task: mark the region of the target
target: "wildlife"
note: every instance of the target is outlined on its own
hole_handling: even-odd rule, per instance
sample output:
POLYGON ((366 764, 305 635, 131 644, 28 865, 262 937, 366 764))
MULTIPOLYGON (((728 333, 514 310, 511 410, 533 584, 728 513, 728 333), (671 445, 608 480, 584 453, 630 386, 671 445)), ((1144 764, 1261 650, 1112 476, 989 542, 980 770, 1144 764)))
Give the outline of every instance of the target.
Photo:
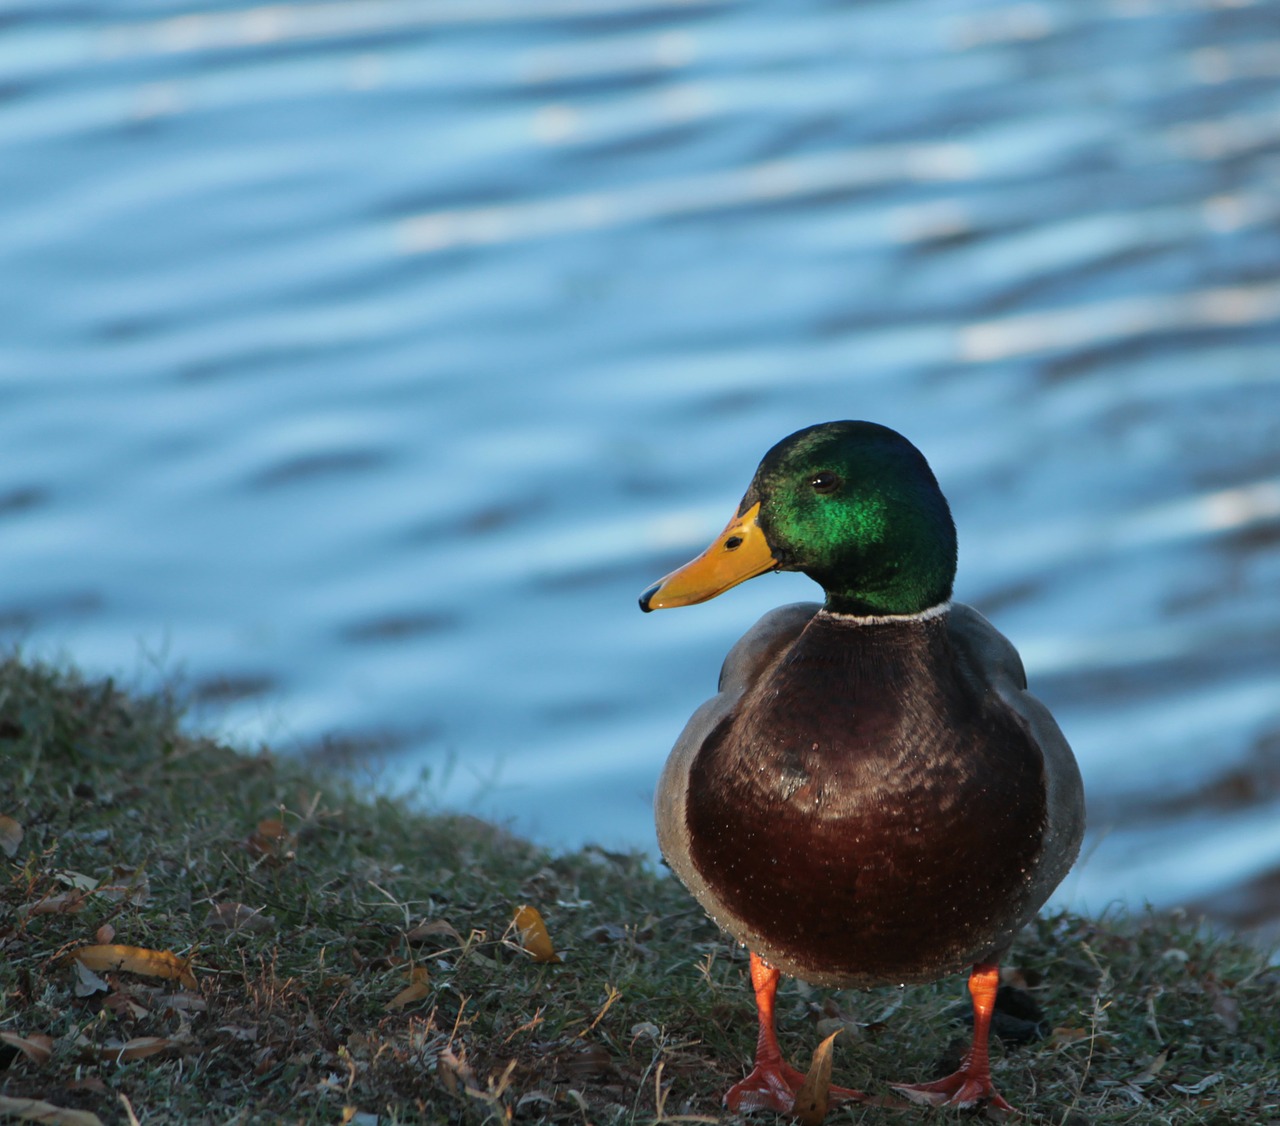
MULTIPOLYGON (((1033 918, 1073 865, 1084 829, 1083 785, 1070 747, 1048 710, 1029 691, 1021 660, 1011 643, 974 609, 951 600, 957 560, 956 530, 948 504, 924 456, 902 434, 868 421, 838 421, 802 428, 766 452, 732 520, 705 551, 643 592, 643 611, 695 605, 767 571, 801 571, 822 586, 825 601, 784 605, 766 614, 733 646, 723 664, 717 693, 694 712, 670 754, 654 797, 658 837, 664 859, 714 921, 747 949, 759 1020, 755 1067, 724 1096, 729 1109, 790 1111, 805 1076, 783 1058, 774 1027, 775 993, 783 973, 822 986, 849 987, 925 982, 966 970, 974 1015, 972 1045, 954 1075, 892 1086, 917 1102, 962 1107, 981 1102, 1011 1110, 991 1080, 988 1039, 1001 962, 1017 932, 1033 918)), ((835 1099, 861 1100, 862 1092, 832 1087, 835 1099)))

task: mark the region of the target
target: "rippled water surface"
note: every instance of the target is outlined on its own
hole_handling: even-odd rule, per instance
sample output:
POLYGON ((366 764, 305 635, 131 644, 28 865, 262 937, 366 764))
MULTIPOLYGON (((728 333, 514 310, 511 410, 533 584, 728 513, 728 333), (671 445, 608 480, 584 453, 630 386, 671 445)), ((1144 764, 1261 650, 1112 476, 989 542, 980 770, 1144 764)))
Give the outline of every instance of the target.
POLYGON ((1032 680, 1077 748, 1091 797, 1090 851, 1060 895, 1097 910, 1113 898, 1209 904, 1239 922, 1266 910, 1252 894, 1280 862, 1280 1, 752 2, 745 0, 333 0, 242 8, 148 0, 0 2, 0 626, 6 639, 144 684, 180 671, 196 702, 195 720, 235 737, 379 763, 384 784, 423 787, 428 801, 504 816, 547 842, 653 847, 649 797, 664 755, 734 639, 767 607, 814 593, 801 576, 764 577, 701 607, 642 617, 635 595, 723 526, 765 448, 796 427, 831 418, 868 417, 901 429, 926 452, 952 502, 962 536, 958 597, 976 604, 1021 646, 1032 680))

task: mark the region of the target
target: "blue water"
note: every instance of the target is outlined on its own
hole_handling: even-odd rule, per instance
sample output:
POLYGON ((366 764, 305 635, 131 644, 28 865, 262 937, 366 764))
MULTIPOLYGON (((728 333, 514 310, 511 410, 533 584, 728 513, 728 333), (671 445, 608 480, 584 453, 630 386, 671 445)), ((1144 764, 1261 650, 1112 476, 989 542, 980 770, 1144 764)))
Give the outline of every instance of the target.
POLYGON ((668 747, 714 681, 728 645, 768 607, 815 592, 801 576, 764 577, 699 608, 641 616, 635 596, 723 526, 765 448, 795 428, 828 418, 867 417, 901 429, 925 451, 952 502, 962 536, 958 598, 978 604, 1013 638, 1079 754, 1092 802, 1088 854, 1059 895, 1076 905, 1200 903, 1280 865, 1280 2, 874 0, 340 0, 241 7, 150 0, 0 2, 0 640, 144 686, 179 677, 200 728, 349 763, 374 783, 507 820, 548 843, 653 848, 649 796, 668 747))

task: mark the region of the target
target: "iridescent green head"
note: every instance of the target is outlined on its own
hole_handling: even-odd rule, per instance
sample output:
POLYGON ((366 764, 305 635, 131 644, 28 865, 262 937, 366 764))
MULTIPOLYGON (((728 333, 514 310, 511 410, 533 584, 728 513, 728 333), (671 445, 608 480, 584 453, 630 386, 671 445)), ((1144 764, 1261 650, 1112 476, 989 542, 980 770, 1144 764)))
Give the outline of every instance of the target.
POLYGON ((950 598, 956 567, 956 535, 949 508, 924 457, 910 442, 891 429, 865 421, 840 421, 808 427, 782 440, 765 455, 733 521, 705 553, 648 590, 640 601, 644 610, 701 601, 768 569, 793 570, 807 574, 824 588, 828 610, 859 615, 917 614, 950 598))
POLYGON ((780 570, 799 570, 818 582, 827 594, 827 609, 854 614, 904 614, 922 611, 950 598, 956 567, 956 532, 949 508, 924 457, 908 440, 889 428, 868 422, 844 421, 817 425, 798 431, 774 446, 764 457, 742 503, 742 510, 760 502, 759 523, 780 570))

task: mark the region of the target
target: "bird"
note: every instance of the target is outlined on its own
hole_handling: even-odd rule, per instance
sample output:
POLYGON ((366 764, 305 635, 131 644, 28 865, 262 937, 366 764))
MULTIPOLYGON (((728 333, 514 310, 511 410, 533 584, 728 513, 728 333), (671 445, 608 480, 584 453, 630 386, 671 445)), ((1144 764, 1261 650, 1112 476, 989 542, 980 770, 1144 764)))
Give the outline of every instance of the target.
MULTIPOLYGON (((717 693, 694 711, 664 766, 654 797, 658 840, 665 861, 712 919, 747 950, 759 1024, 754 1068, 723 1097, 729 1109, 791 1111, 805 1077, 782 1056, 774 1024, 775 995, 782 974, 817 985, 843 988, 927 982, 967 970, 974 1017, 972 1044, 954 1073, 936 1081, 891 1085, 919 1104, 1012 1108, 991 1081, 988 1042, 1001 962, 1018 931, 1036 915, 1077 858, 1086 818, 1082 782, 1071 748, 1048 709, 1030 693, 1018 651, 977 610, 952 600, 957 560, 956 531, 950 508, 923 454, 899 432, 869 421, 834 421, 799 429, 766 452, 733 518, 706 550, 644 591, 639 604, 644 612, 701 603, 767 571, 800 571, 823 587, 824 601, 788 604, 769 611, 732 647, 723 664, 717 693)), ((833 1086, 833 1100, 864 1101, 864 1092, 833 1086)))

